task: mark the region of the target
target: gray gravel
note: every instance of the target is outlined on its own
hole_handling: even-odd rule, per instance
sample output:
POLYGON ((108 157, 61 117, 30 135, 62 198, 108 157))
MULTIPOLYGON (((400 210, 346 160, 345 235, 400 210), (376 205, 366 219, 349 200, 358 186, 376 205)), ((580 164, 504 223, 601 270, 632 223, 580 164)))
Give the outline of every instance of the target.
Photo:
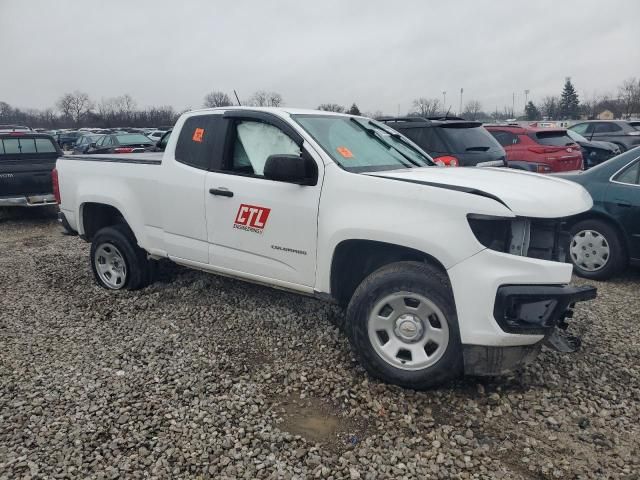
POLYGON ((162 263, 158 282, 139 292, 110 293, 94 285, 88 263, 88 245, 74 237, 63 236, 52 218, 31 212, 0 220, 0 478, 333 478, 337 479, 446 478, 640 478, 640 333, 640 273, 634 270, 600 287, 600 299, 578 309, 571 330, 583 336, 583 350, 570 356, 545 350, 536 364, 517 376, 497 379, 465 379, 446 387, 422 393, 405 390, 371 380, 355 361, 336 323, 340 310, 313 300, 162 263))

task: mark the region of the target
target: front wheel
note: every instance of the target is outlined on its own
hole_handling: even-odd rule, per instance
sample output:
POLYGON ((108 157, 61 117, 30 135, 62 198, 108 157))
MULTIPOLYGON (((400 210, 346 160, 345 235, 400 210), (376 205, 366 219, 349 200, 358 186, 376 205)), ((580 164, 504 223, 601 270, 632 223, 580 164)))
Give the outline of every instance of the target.
POLYGON ((147 258, 146 252, 138 246, 135 237, 129 228, 125 225, 120 224, 104 228, 98 231, 92 241, 90 253, 91 266, 96 281, 101 287, 113 290, 119 290, 123 289, 134 290, 142 288, 151 283, 153 274, 153 262, 147 258))
POLYGON ((461 374, 463 369, 462 349, 453 295, 446 274, 431 266, 416 262, 397 262, 381 268, 367 277, 356 290, 347 308, 347 335, 362 365, 371 375, 387 382, 414 389, 425 389, 445 382, 461 374))
POLYGON ((604 280, 608 279, 620 271, 626 263, 626 255, 620 238, 615 229, 607 223, 596 219, 589 219, 576 223, 570 230, 571 239, 569 247, 569 254, 576 274, 582 277, 595 280, 604 280))

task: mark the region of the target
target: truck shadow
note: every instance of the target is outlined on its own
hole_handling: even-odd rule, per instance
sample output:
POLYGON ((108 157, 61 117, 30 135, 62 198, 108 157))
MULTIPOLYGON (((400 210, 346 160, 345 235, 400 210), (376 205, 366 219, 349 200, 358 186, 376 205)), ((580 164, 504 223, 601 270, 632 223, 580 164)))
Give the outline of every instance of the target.
POLYGON ((0 224, 6 224, 10 223, 34 225, 39 224, 48 223, 57 219, 57 206, 47 206, 45 207, 35 207, 31 208, 17 207, 12 207, 0 208, 0 224))

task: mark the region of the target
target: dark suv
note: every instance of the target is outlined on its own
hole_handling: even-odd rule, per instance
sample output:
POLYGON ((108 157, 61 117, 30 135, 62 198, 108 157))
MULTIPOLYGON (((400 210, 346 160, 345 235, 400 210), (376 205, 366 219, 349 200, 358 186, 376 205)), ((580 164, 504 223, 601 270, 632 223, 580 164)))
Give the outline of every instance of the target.
POLYGON ((596 120, 577 123, 568 128, 591 141, 604 141, 614 143, 620 147, 621 151, 625 151, 640 145, 640 131, 628 122, 621 120, 596 120))
POLYGON ((406 136, 412 140, 432 157, 436 163, 452 166, 507 166, 505 150, 482 125, 480 122, 469 121, 456 117, 431 117, 427 118, 417 117, 384 117, 377 119, 406 136))

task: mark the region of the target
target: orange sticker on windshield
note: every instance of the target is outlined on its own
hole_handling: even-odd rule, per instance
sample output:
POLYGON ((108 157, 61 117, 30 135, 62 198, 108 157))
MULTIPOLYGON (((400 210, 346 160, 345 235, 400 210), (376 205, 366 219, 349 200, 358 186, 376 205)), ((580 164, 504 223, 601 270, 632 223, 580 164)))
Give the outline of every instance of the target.
POLYGON ((196 128, 193 134, 192 139, 195 142, 202 142, 205 130, 202 128, 196 128))
POLYGON ((336 150, 345 158, 353 158, 353 153, 347 148, 343 146, 339 146, 336 150))

